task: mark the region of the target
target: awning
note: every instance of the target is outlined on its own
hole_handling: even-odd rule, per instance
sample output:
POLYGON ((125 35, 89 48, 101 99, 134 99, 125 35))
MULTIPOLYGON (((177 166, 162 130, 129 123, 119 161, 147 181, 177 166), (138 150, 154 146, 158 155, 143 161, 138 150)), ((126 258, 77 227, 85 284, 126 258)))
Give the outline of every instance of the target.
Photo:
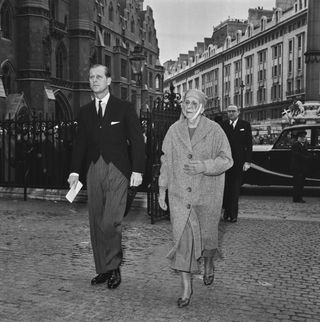
POLYGON ((2 97, 6 98, 7 97, 5 91, 3 84, 3 82, 1 78, 0 79, 0 97, 2 97))
POLYGON ((49 100, 55 100, 55 96, 53 91, 51 87, 46 85, 47 86, 44 86, 45 91, 47 96, 49 100))

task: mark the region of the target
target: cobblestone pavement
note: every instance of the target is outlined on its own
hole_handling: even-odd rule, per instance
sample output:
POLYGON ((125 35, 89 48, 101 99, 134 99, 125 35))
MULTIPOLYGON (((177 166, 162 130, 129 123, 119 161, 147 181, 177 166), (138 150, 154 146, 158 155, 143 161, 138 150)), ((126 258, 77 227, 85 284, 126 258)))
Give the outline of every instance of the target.
POLYGON ((221 224, 221 245, 222 257, 216 263, 216 275, 214 285, 205 287, 199 275, 194 278, 194 293, 189 306, 178 310, 176 303, 180 289, 179 276, 169 269, 165 256, 171 245, 170 222, 165 220, 152 225, 145 209, 133 208, 124 222, 124 234, 125 260, 122 270, 123 282, 117 290, 108 290, 106 285, 90 286, 90 280, 95 274, 90 244, 86 205, 81 203, 71 205, 63 202, 5 199, 0 201, 0 321, 173 321, 213 321, 222 322, 241 321, 245 322, 280 321, 319 321, 320 313, 320 197, 306 197, 307 204, 292 204, 290 197, 254 196, 241 196, 240 205, 240 217, 237 224, 221 224))

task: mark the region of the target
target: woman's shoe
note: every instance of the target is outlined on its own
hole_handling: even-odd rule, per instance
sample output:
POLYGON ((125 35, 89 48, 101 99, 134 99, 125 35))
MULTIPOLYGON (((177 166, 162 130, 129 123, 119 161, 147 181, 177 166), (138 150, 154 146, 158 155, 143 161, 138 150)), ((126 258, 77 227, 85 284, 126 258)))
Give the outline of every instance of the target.
POLYGON ((211 274, 213 275, 207 275, 209 276, 204 275, 203 278, 204 285, 206 285, 207 286, 212 284, 214 280, 214 273, 211 274))
POLYGON ((186 298, 179 298, 177 302, 178 307, 181 308, 185 307, 189 305, 190 301, 193 291, 191 291, 190 296, 186 298))

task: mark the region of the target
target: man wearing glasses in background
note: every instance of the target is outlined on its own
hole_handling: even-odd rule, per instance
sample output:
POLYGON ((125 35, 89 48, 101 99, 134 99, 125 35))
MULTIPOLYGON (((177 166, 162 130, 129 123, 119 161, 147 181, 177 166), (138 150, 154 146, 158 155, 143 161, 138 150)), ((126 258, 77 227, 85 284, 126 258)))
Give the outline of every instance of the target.
POLYGON ((226 173, 223 205, 224 211, 223 219, 232 223, 237 222, 238 214, 238 203, 241 185, 243 178, 243 173, 249 169, 251 165, 252 149, 252 133, 250 123, 239 118, 240 111, 236 105, 230 105, 227 109, 228 120, 222 122, 222 126, 228 138, 231 148, 234 164, 226 173))

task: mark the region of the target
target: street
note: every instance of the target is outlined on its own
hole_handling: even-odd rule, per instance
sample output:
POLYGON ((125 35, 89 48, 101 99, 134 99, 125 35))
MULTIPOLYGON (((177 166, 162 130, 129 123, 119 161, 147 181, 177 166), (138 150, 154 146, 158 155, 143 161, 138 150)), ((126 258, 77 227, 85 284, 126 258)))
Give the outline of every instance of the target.
POLYGON ((248 322, 277 321, 319 321, 320 313, 320 196, 306 196, 307 204, 293 204, 290 196, 280 196, 247 194, 241 196, 239 221, 235 224, 221 223, 221 257, 216 261, 215 280, 212 286, 204 286, 201 275, 195 276, 193 282, 193 294, 189 307, 177 309, 176 301, 180 294, 180 278, 169 267, 165 256, 171 245, 170 221, 166 220, 151 224, 145 208, 134 205, 124 222, 123 242, 125 259, 122 268, 122 283, 117 290, 109 290, 105 285, 91 286, 90 281, 95 274, 90 242, 86 204, 51 201, 11 199, 7 198, 0 201, 1 226, 0 231, 0 321, 173 321, 211 321, 224 322, 239 321, 248 322))

